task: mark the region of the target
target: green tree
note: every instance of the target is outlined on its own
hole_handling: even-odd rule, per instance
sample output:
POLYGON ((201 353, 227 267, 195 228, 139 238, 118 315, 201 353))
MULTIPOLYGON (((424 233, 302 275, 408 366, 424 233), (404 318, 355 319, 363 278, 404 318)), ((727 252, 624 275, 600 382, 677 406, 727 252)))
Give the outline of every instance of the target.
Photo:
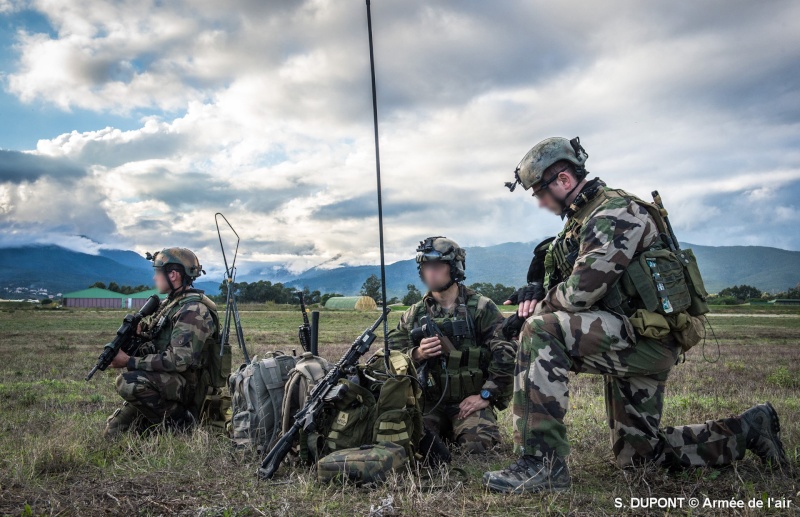
POLYGON ((106 289, 106 287, 105 283, 98 281, 88 287, 90 288, 95 288, 106 289))
POLYGON ((752 286, 747 285, 735 286, 726 288, 719 292, 719 297, 732 297, 742 303, 752 298, 761 298, 762 291, 752 286))
POLYGON ((320 300, 320 304, 324 306, 327 301, 331 298, 336 297, 340 297, 344 296, 342 294, 334 293, 324 293, 323 295, 322 293, 320 300))
POLYGON ((377 275, 373 274, 366 280, 362 286, 360 291, 360 295, 369 297, 373 298, 376 302, 380 302, 381 298, 381 284, 380 280, 377 275))
POLYGON ((421 300, 422 296, 420 292, 414 284, 407 284, 407 294, 403 297, 402 301, 403 305, 407 305, 409 306, 414 304, 421 300))
POLYGON ((480 283, 474 283, 468 287, 489 298, 497 304, 501 304, 511 296, 516 290, 516 288, 512 286, 506 286, 502 284, 480 283))

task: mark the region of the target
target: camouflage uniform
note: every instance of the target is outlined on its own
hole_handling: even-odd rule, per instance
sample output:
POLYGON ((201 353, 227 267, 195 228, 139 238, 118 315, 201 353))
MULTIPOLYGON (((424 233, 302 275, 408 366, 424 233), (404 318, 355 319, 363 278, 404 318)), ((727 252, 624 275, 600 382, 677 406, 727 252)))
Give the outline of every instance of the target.
MULTIPOLYGON (((498 444, 501 438, 497 424, 494 408, 505 409, 511 396, 516 345, 512 342, 506 341, 498 331, 504 320, 496 305, 489 299, 459 284, 459 296, 454 308, 446 310, 428 293, 402 315, 397 327, 389 332, 390 346, 410 355, 415 347, 410 334, 412 329, 420 326, 420 318, 427 315, 438 321, 456 319, 459 306, 464 306, 474 325, 476 345, 482 349, 481 377, 485 379, 482 385, 472 386, 461 391, 460 400, 447 400, 435 407, 441 396, 441 381, 425 390, 423 408, 426 428, 437 431, 441 436, 457 444, 466 452, 483 452, 498 444), (492 403, 489 407, 471 414, 464 419, 457 418, 459 411, 458 405, 466 396, 477 395, 484 389, 492 393, 492 403)), ((431 379, 442 379, 442 370, 440 360, 431 360, 431 379)), ((460 351, 466 349, 466 343, 460 347, 454 339, 453 343, 460 351)))
POLYGON ((158 424, 177 415, 184 416, 187 409, 194 417, 198 415, 210 383, 209 373, 204 368, 208 363, 211 346, 218 338, 219 325, 214 304, 199 291, 190 290, 163 301, 160 310, 149 319, 143 322, 143 335, 152 339, 143 345, 137 357, 130 357, 126 371, 116 378, 116 391, 127 402, 108 419, 106 434, 112 436, 133 426, 141 427, 141 416, 145 419, 144 424, 158 424))
POLYGON ((746 447, 746 427, 738 416, 693 425, 659 428, 667 377, 680 352, 680 346, 670 337, 659 340, 636 336, 627 317, 600 309, 604 296, 636 254, 651 246, 659 237, 655 222, 641 205, 625 197, 609 197, 597 205, 595 198, 610 190, 599 180, 588 182, 568 212, 565 228, 552 244, 545 261, 550 289, 522 328, 514 378, 513 412, 515 445, 521 454, 537 457, 565 457, 569 452, 564 419, 569 403, 568 372, 601 374, 605 376, 605 397, 613 450, 618 466, 623 467, 647 461, 676 467, 724 465, 743 457, 746 447), (565 243, 576 252, 572 269, 560 272, 553 250, 565 243))

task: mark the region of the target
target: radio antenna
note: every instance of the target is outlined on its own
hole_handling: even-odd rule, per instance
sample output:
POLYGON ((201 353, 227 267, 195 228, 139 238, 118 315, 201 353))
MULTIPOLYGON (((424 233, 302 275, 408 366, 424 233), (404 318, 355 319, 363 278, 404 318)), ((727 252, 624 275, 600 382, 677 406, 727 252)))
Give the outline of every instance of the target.
MULTIPOLYGON (((379 238, 380 258, 381 286, 381 297, 382 305, 381 310, 385 312, 387 308, 386 282, 385 267, 383 222, 381 177, 380 166, 378 120, 377 100, 373 43, 370 0, 366 1, 371 78, 372 98, 374 130, 378 211, 379 238)), ((388 330, 388 316, 383 319, 384 359, 387 373, 390 373, 388 330)))

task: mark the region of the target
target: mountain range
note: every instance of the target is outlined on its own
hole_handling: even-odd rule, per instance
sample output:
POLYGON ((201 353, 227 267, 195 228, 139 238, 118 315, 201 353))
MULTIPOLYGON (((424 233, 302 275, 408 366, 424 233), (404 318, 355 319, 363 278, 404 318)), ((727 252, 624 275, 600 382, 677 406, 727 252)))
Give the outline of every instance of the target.
MULTIPOLYGON (((50 294, 63 293, 85 288, 98 281, 129 285, 151 284, 152 264, 135 252, 124 250, 101 250, 98 255, 87 254, 52 245, 41 245, 0 249, 0 298, 25 297, 23 293, 13 293, 15 289, 35 290, 41 298, 41 289, 50 294)), ((685 243, 681 246, 694 249, 709 292, 717 292, 726 287, 743 284, 751 285, 768 292, 783 291, 800 283, 800 252, 760 246, 730 246, 712 247, 685 243)), ((381 273, 378 265, 345 266, 328 269, 314 268, 299 274, 293 274, 284 268, 250 264, 250 271, 241 273, 236 281, 268 280, 295 287, 350 295, 357 294, 369 275, 381 273)), ((524 282, 534 243, 505 243, 491 246, 467 248, 467 284, 478 282, 519 286, 524 282)), ((387 295, 403 297, 410 282, 422 290, 414 259, 409 259, 386 265, 387 295)), ((210 294, 218 294, 221 279, 198 282, 196 286, 210 294)))

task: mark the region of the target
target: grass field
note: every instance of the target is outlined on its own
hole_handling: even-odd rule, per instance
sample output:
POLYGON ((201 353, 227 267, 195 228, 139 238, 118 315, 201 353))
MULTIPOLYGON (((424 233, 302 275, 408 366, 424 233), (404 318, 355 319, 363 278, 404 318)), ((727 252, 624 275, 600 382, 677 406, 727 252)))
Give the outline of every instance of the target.
MULTIPOLYGON (((119 324, 124 312, 99 310, 20 310, 8 306, 0 310, 0 514, 23 515, 177 514, 206 515, 366 515, 391 494, 393 510, 382 515, 531 515, 537 513, 583 515, 625 514, 663 515, 665 508, 628 508, 632 497, 678 497, 734 501, 785 499, 793 504, 790 509, 684 509, 670 512, 709 515, 797 515, 800 502, 800 356, 800 308, 722 310, 709 316, 719 342, 719 359, 712 364, 703 360, 717 358, 717 346, 711 342, 688 353, 685 362, 673 368, 667 391, 664 425, 693 423, 738 413, 752 405, 770 399, 781 415, 784 443, 794 467, 782 472, 766 471, 752 455, 730 468, 697 470, 671 474, 656 468, 618 470, 613 463, 605 417, 601 378, 585 375, 571 377, 571 407, 566 420, 573 452, 569 458, 574 487, 566 493, 518 497, 486 493, 478 483, 484 470, 504 467, 514 459, 510 442, 511 417, 506 411, 499 416, 506 443, 483 458, 455 456, 452 466, 464 469, 469 476, 443 473, 422 481, 412 475, 401 475, 376 490, 317 485, 306 467, 284 465, 272 483, 258 482, 254 474, 260 458, 231 450, 226 440, 201 429, 189 435, 158 434, 146 438, 132 437, 108 444, 101 437, 105 419, 121 403, 113 388, 114 372, 99 372, 89 384, 82 379, 119 324)), ((295 348, 299 313, 243 307, 242 320, 250 354, 295 348)), ((325 358, 336 360, 357 335, 375 319, 377 313, 322 312, 319 350, 325 358)), ((395 325, 400 313, 391 314, 390 324, 395 325)))

